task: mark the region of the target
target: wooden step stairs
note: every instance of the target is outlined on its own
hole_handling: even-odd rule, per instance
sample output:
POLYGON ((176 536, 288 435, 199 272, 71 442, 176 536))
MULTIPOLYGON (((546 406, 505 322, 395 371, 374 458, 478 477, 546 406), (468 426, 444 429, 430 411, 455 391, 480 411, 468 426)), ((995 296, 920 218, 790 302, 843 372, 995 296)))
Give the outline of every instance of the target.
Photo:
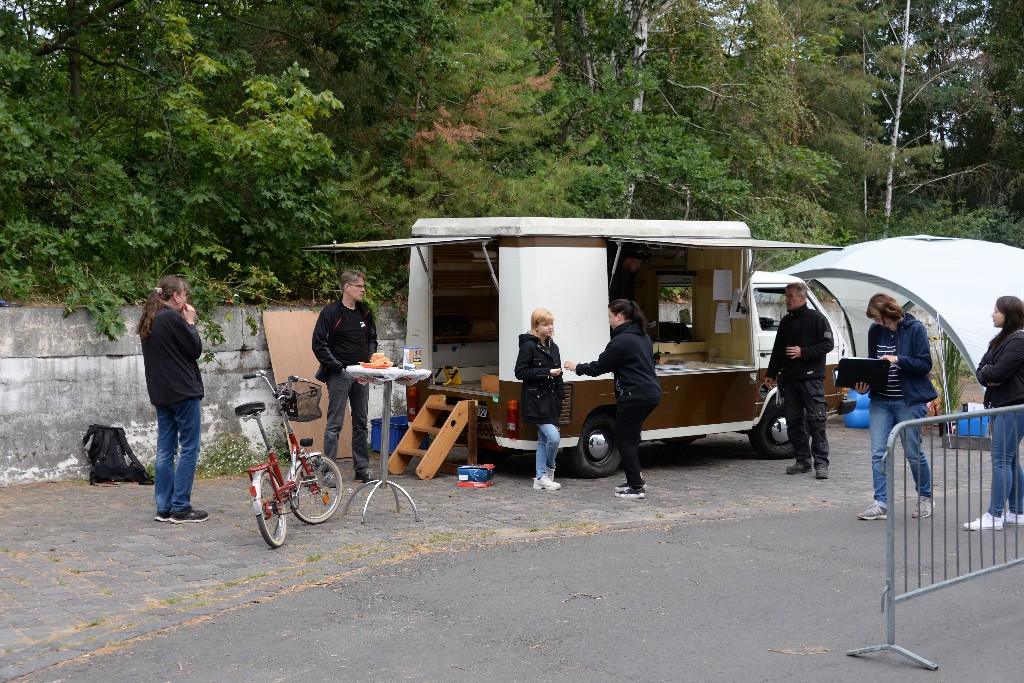
POLYGON ((462 433, 466 430, 467 464, 476 464, 476 400, 464 400, 449 406, 444 395, 436 394, 429 397, 418 413, 388 460, 388 473, 395 475, 403 474, 414 456, 421 459, 415 471, 420 479, 431 479, 440 471, 451 474, 456 474, 457 466, 445 464, 446 459, 462 433), (433 436, 428 450, 419 448, 426 436, 433 436))

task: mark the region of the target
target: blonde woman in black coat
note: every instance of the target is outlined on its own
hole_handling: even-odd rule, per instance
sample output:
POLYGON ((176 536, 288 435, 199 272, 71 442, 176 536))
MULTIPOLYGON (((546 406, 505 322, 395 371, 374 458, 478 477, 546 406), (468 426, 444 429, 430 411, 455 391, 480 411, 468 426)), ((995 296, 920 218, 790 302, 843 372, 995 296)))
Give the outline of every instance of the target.
POLYGON ((520 347, 514 370, 516 378, 522 381, 521 407, 523 422, 537 425, 538 437, 535 477, 533 483, 534 490, 557 490, 562 486, 554 480, 557 453, 560 441, 560 435, 557 426, 564 394, 559 348, 552 339, 554 332, 554 315, 546 309, 538 308, 531 313, 531 331, 519 336, 520 347))

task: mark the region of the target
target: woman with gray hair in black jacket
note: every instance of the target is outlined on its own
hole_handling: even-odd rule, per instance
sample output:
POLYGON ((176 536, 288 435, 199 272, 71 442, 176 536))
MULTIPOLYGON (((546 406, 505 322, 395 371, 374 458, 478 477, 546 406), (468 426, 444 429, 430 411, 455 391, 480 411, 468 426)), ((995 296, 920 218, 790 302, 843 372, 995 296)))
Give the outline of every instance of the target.
POLYGON ((646 321, 642 309, 633 301, 618 298, 610 303, 608 309, 608 321, 612 329, 609 343, 596 361, 589 363, 564 362, 565 369, 580 375, 597 376, 612 372, 615 380, 616 410, 613 434, 614 446, 618 449, 627 481, 615 488, 615 496, 628 499, 644 499, 646 494, 645 482, 642 476, 637 453, 640 441, 643 422, 657 406, 661 397, 661 386, 657 377, 653 357, 653 343, 644 330, 646 321))

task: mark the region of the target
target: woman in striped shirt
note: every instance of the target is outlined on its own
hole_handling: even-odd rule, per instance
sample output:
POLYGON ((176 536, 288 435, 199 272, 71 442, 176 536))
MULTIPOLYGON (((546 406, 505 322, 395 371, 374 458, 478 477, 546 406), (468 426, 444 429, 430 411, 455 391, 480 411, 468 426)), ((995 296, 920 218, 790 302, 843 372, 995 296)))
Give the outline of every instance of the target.
MULTIPOLYGON (((927 413, 927 404, 938 395, 929 377, 932 361, 927 331, 922 323, 909 314, 888 294, 878 293, 869 299, 866 314, 873 321, 868 334, 868 357, 888 360, 890 364, 888 382, 884 389, 870 391, 869 418, 874 494, 874 503, 857 517, 864 520, 887 519, 886 479, 883 460, 889 434, 896 424, 908 420, 924 418, 927 413)), ((926 518, 932 514, 932 487, 930 466, 921 444, 921 426, 902 431, 903 450, 915 482, 918 498, 912 517, 926 518)), ((860 393, 868 393, 870 386, 859 383, 854 389, 860 393)))

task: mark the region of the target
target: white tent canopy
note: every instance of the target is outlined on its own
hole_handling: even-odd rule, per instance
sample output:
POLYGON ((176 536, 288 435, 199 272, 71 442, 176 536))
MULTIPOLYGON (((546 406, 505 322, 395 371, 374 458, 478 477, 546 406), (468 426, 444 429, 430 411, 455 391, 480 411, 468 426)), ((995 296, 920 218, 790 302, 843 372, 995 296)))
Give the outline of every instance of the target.
POLYGON ((961 352, 973 371, 995 333, 990 315, 999 296, 1012 295, 1024 298, 1024 250, 984 241, 918 235, 892 238, 853 245, 842 250, 819 255, 788 268, 786 272, 816 283, 830 292, 843 307, 849 321, 856 353, 866 355, 867 329, 870 323, 865 314, 868 299, 875 293, 884 290, 903 304, 912 302, 932 315, 961 352))

